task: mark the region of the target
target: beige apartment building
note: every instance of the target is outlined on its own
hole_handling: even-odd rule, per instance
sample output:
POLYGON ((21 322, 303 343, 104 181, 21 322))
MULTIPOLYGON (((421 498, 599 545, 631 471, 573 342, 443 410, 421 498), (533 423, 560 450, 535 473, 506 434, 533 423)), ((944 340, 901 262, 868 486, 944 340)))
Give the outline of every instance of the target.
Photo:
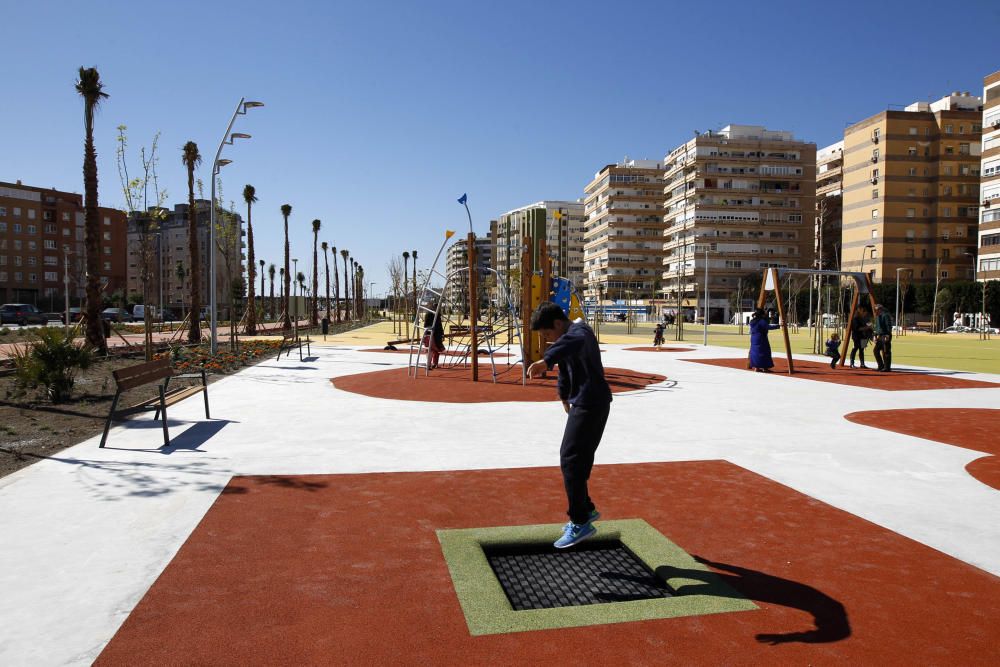
MULTIPOLYGON (((83 195, 16 183, 0 182, 0 302, 31 303, 46 311, 61 312, 64 306, 64 297, 67 287, 73 305, 81 303, 85 295, 86 262, 84 206, 83 195)), ((109 297, 125 286, 125 213, 115 209, 99 207, 101 237, 99 241, 102 291, 109 297)))
POLYGON ((584 302, 590 305, 625 300, 647 306, 655 302, 662 257, 662 235, 664 227, 662 212, 663 187, 663 163, 658 161, 625 159, 621 163, 605 165, 585 188, 585 224, 583 232, 583 286, 584 302))
MULTIPOLYGON (((463 237, 456 240, 446 249, 445 266, 445 275, 451 278, 447 288, 447 298, 454 307, 459 308, 467 301, 468 272, 459 273, 459 269, 468 268, 468 260, 467 239, 463 237)), ((477 237, 475 242, 477 266, 482 270, 492 268, 494 245, 492 241, 492 232, 488 232, 485 238, 477 237)), ((432 279, 432 287, 439 288, 444 286, 432 279)), ((481 272, 480 281, 485 279, 481 272)))
POLYGON ((547 253, 552 261, 552 274, 570 279, 579 291, 583 277, 583 242, 584 208, 581 202, 554 200, 544 200, 503 213, 491 225, 491 236, 494 240, 493 265, 500 279, 510 284, 511 276, 519 277, 523 239, 527 237, 531 239, 534 256, 532 266, 539 267, 539 240, 544 239, 547 253))
POLYGON ((668 153, 664 160, 664 179, 662 293, 666 303, 661 310, 672 313, 679 303, 682 311, 691 314, 696 307, 701 315, 704 307, 706 251, 707 255, 710 322, 730 321, 731 298, 736 292, 741 278, 768 268, 806 268, 812 266, 816 186, 816 144, 797 140, 791 132, 768 130, 761 126, 731 125, 699 135, 668 153))
POLYGON ((816 187, 816 211, 814 239, 815 266, 830 270, 839 270, 840 264, 839 257, 842 229, 843 152, 844 142, 840 141, 817 150, 816 187))
POLYGON ((934 282, 936 267, 940 267, 940 279, 971 279, 978 224, 982 110, 981 98, 957 91, 933 103, 917 102, 901 110, 886 110, 846 128, 844 141, 842 262, 844 270, 871 272, 876 282, 895 281, 898 273, 904 272, 917 282, 934 282))
POLYGON ((978 244, 978 280, 1000 280, 1000 70, 988 76, 984 78, 981 171, 981 211, 978 244))
MULTIPOLYGON (((188 203, 174 205, 173 210, 167 210, 155 231, 149 234, 150 282, 149 287, 151 304, 173 309, 178 317, 190 306, 190 237, 187 217, 188 203)), ((215 250, 216 256, 217 300, 221 319, 227 319, 231 293, 231 279, 245 276, 245 232, 242 219, 238 213, 229 212, 234 225, 228 235, 229 245, 226 254, 217 246, 215 250)), ((210 200, 195 199, 201 268, 200 293, 201 304, 206 308, 209 304, 209 279, 210 261, 208 252, 209 244, 210 200)), ((143 246, 134 214, 128 221, 127 272, 128 293, 142 295, 142 286, 140 276, 142 267, 141 250, 143 246)), ((223 237, 217 215, 217 240, 221 246, 223 237)))

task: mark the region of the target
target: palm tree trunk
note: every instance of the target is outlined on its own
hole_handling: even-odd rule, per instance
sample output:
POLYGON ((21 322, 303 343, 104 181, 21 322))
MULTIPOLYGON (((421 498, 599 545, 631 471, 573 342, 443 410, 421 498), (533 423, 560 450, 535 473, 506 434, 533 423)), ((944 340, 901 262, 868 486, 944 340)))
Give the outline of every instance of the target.
POLYGON ((318 232, 314 231, 313 267, 312 274, 312 289, 310 315, 310 325, 315 328, 318 323, 318 256, 317 252, 318 238, 318 232))
MULTIPOLYGON (((256 310, 255 287, 255 279, 256 265, 254 253, 254 244, 252 222, 252 205, 248 201, 247 206, 248 266, 248 273, 247 316, 246 331, 247 335, 256 335, 256 310)), ((231 327, 236 327, 235 322, 231 322, 231 327)))
POLYGON ((190 255, 191 297, 190 323, 188 337, 189 342, 198 344, 201 340, 200 316, 201 305, 200 296, 201 270, 198 233, 197 216, 194 193, 194 164, 189 164, 187 169, 189 197, 187 214, 188 222, 190 255))
POLYGON ((337 262, 337 251, 335 247, 333 249, 332 255, 334 266, 334 303, 335 319, 337 323, 341 323, 340 304, 339 273, 337 262))
POLYGON ((344 258, 345 275, 344 290, 344 315, 345 319, 350 320, 349 299, 349 265, 348 267, 349 259, 344 258))
POLYGON ((283 307, 284 311, 283 330, 287 332, 292 329, 292 325, 289 310, 289 299, 291 280, 291 274, 289 266, 290 256, 290 250, 288 236, 288 216, 284 214, 284 233, 285 237, 284 252, 284 260, 285 266, 284 281, 283 307))
POLYGON ((100 235, 100 218, 98 208, 98 178, 95 148, 93 138, 93 108, 89 106, 85 114, 86 122, 85 158, 83 167, 85 192, 85 241, 87 276, 86 287, 87 309, 86 336, 87 343, 102 354, 107 354, 107 342, 104 336, 101 315, 101 295, 100 278, 101 274, 100 235))
POLYGON ((328 324, 331 318, 330 307, 330 278, 328 258, 328 252, 324 250, 325 280, 326 308, 326 317, 328 324))
POLYGON ((274 277, 273 274, 270 278, 269 310, 271 320, 275 319, 274 307, 275 309, 274 284, 274 277))

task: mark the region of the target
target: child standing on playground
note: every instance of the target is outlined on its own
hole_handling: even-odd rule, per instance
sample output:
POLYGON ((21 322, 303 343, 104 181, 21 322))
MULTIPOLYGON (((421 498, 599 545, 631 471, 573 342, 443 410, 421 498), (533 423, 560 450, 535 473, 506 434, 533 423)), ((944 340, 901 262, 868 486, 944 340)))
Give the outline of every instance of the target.
POLYGON ((664 340, 664 327, 662 323, 657 323, 654 331, 654 335, 653 346, 659 348, 663 344, 664 340))
POLYGON ((593 523, 600 515, 588 494, 588 485, 596 450, 601 440, 610 410, 611 391, 605 379, 597 340, 591 328, 580 318, 571 323, 561 307, 551 302, 542 302, 532 315, 530 325, 532 331, 537 331, 547 348, 542 359, 531 364, 527 370, 529 378, 540 377, 555 365, 559 367, 557 385, 558 395, 568 416, 560 449, 560 463, 568 504, 569 522, 563 527, 563 534, 553 545, 558 548, 570 547, 594 535, 596 531, 593 523))
POLYGON ((826 342, 826 356, 831 357, 830 368, 835 370, 835 366, 841 357, 839 349, 840 345, 840 335, 836 332, 830 333, 830 338, 826 342))

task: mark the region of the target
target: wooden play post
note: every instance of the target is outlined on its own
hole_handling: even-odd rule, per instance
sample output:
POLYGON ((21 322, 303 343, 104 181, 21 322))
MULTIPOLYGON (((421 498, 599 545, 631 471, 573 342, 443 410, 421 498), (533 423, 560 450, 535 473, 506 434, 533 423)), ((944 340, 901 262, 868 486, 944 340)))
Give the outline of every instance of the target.
POLYGON ((758 300, 758 308, 763 309, 766 302, 766 294, 769 289, 774 289, 779 316, 779 321, 781 326, 786 353, 789 374, 794 373, 794 365, 787 325, 787 321, 785 313, 783 299, 781 293, 777 268, 768 268, 762 282, 758 300))
POLYGON ((468 286, 469 284, 470 316, 471 354, 472 376, 473 382, 478 381, 478 285, 478 273, 476 263, 475 235, 471 231, 467 237, 469 272, 468 286))
POLYGON ((533 245, 530 237, 525 236, 522 243, 521 270, 521 311, 522 329, 525 333, 522 340, 524 365, 527 366, 537 359, 534 357, 536 333, 530 330, 530 319, 533 311, 532 286, 532 259, 533 245))

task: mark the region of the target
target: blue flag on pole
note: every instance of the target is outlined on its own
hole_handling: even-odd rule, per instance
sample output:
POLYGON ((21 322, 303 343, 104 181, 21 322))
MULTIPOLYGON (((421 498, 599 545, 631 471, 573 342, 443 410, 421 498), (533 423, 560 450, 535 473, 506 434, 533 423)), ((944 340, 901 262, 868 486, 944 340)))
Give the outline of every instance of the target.
POLYGON ((456 201, 461 204, 466 204, 467 200, 467 193, 463 193, 463 195, 456 201))

